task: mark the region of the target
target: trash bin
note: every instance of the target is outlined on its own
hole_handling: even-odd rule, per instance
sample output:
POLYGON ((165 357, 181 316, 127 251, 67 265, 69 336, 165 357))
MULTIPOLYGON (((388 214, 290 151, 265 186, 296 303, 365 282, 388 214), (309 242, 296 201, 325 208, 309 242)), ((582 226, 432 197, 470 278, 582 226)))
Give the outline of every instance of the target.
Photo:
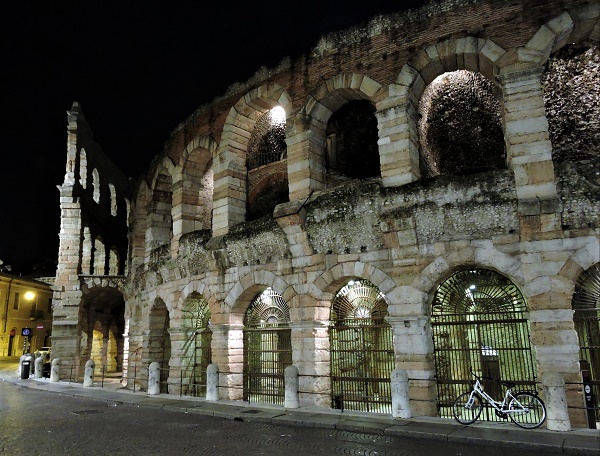
POLYGON ((31 363, 30 359, 25 359, 27 360, 23 360, 21 367, 21 379, 28 379, 30 375, 30 371, 31 363))

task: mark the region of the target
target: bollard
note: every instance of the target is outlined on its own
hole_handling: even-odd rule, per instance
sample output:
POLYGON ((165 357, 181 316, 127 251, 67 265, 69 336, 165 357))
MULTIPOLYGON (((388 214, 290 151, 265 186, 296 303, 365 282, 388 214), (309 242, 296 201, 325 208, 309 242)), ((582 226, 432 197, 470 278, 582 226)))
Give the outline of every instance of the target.
POLYGON ((86 362, 84 376, 83 386, 86 387, 93 387, 94 385, 94 376, 95 362, 91 359, 86 362))
POLYGON ((206 397, 206 401, 218 401, 219 399, 218 387, 219 379, 219 372, 217 364, 209 364, 207 367, 207 378, 206 397))
POLYGON ((571 426, 568 411, 565 388, 565 384, 564 380, 560 374, 555 372, 548 372, 543 375, 542 383, 545 393, 545 402, 547 414, 547 429, 555 431, 571 431, 571 426))
POLYGON ((157 362, 152 362, 149 367, 148 388, 148 395, 158 395, 160 392, 160 364, 157 362))
POLYGON ((34 377, 37 379, 42 378, 43 368, 43 357, 39 357, 35 359, 34 365, 35 369, 34 372, 34 377))
POLYGON ((60 381, 60 375, 59 371, 60 369, 60 360, 59 358, 55 358, 51 363, 50 383, 51 382, 56 382, 60 381))
POLYGON ((25 355, 21 355, 19 361, 17 372, 17 374, 20 378, 21 375, 22 365, 23 360, 25 359, 25 355))
POLYGON ((407 419, 412 417, 410 408, 408 375, 407 371, 403 369, 394 369, 391 374, 391 384, 392 406, 392 418, 402 418, 407 419))
POLYGON ((29 379, 31 371, 32 366, 33 367, 31 362, 32 358, 30 356, 26 356, 22 359, 21 364, 20 379, 29 379))
POLYGON ((285 384, 285 392, 284 407, 290 409, 294 409, 299 407, 299 397, 298 393, 299 385, 299 372, 296 366, 290 365, 285 368, 284 372, 285 384))

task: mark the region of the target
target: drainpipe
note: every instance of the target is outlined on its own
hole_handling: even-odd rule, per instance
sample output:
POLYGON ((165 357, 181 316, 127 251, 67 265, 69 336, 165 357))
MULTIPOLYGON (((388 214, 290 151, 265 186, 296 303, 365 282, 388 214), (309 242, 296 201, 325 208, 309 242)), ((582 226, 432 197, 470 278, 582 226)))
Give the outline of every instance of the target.
POLYGON ((12 282, 15 279, 10 279, 9 283, 8 284, 8 288, 7 295, 5 301, 5 309, 3 327, 3 333, 6 333, 8 317, 9 303, 10 294, 12 282))

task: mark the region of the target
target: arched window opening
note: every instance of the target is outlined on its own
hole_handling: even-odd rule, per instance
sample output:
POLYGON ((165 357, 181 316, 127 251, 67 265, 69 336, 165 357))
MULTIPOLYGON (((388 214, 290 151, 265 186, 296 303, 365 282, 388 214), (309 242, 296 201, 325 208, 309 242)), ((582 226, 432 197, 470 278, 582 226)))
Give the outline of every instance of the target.
POLYGON ((588 42, 564 46, 548 60, 542 79, 544 90, 545 111, 548 122, 554 162, 585 160, 600 157, 600 87, 598 76, 600 72, 600 46, 588 42))
POLYGON ((367 280, 357 279, 348 282, 335 296, 331 305, 330 347, 331 355, 332 408, 382 413, 391 413, 391 397, 390 380, 391 372, 394 368, 394 357, 392 327, 384 321, 388 313, 386 299, 376 286, 367 280))
POLYGON ((92 250, 93 258, 93 275, 106 275, 106 252, 104 244, 102 238, 97 237, 94 241, 92 250))
POLYGON ((91 233, 89 227, 84 226, 83 230, 82 249, 81 266, 81 270, 82 274, 93 274, 94 268, 92 261, 92 253, 93 249, 91 233))
MULTIPOLYGON (((442 417, 452 417, 452 404, 458 395, 469 390, 473 381, 470 369, 482 376, 516 383, 520 389, 535 389, 536 372, 534 356, 529 339, 529 325, 525 300, 518 288, 506 277, 494 271, 476 268, 459 270, 439 285, 434 295, 432 305, 432 326, 439 412, 442 417)), ((500 398, 502 394, 500 385, 496 382, 487 382, 485 386, 487 392, 494 398, 500 398)), ((501 420, 492 409, 485 409, 481 419, 492 421, 501 420)))
POLYGON ((251 136, 248 145, 247 166, 249 171, 265 165, 285 159, 287 157, 286 134, 285 130, 286 126, 286 121, 285 112, 282 107, 276 106, 258 119, 255 125, 251 136))
POLYGON ((201 294, 194 292, 184 301, 182 328, 185 336, 181 354, 182 377, 184 381, 182 394, 197 397, 204 397, 206 393, 207 367, 212 361, 211 343, 212 339, 212 333, 209 327, 211 315, 208 302, 201 294))
MULTIPOLYGON (((597 263, 581 274, 577 282, 572 300, 572 306, 574 314, 574 322, 579 340, 581 369, 590 371, 592 392, 596 398, 600 398, 600 263, 597 263)), ((596 421, 600 421, 600 409, 595 409, 596 421)))
POLYGON ((87 178, 88 180, 87 171, 87 157, 86 152, 84 148, 81 148, 79 156, 79 173, 80 177, 79 182, 83 189, 87 189, 87 178))
POLYGON ((112 216, 116 216, 117 214, 117 199, 115 187, 112 183, 109 183, 110 203, 110 211, 112 216))
POLYGON ((182 224, 181 235, 194 231, 211 228, 212 210, 214 186, 212 163, 212 154, 207 150, 199 147, 190 152, 183 169, 185 186, 184 184, 182 191, 182 224))
POLYGON ((460 70, 439 75, 425 90, 419 104, 419 121, 418 125, 421 151, 420 167, 422 176, 426 178, 441 175, 463 175, 497 169, 506 169, 506 157, 500 103, 494 94, 493 83, 480 74, 465 70, 460 70))
POLYGON ((292 364, 291 331, 289 324, 290 319, 288 306, 281 295, 269 287, 253 299, 249 306, 244 319, 244 400, 255 402, 283 405, 285 396, 284 373, 285 368, 292 364))
POLYGON ((119 253, 117 248, 113 246, 110 250, 109 257, 109 275, 118 275, 119 273, 119 253))
POLYGON ((275 208, 278 204, 289 202, 289 187, 287 177, 285 173, 276 173, 269 175, 255 185, 250 194, 248 200, 248 205, 247 220, 254 220, 267 215, 272 215, 275 208))
POLYGON ((97 203, 101 202, 100 201, 100 178, 99 173, 97 169, 94 169, 92 173, 93 196, 93 200, 97 203))
POLYGON ((375 116, 375 108, 372 103, 366 100, 353 100, 343 106, 330 117, 326 130, 326 153, 327 185, 332 186, 350 179, 364 179, 380 175, 380 162, 377 142, 378 138, 377 120, 375 116))

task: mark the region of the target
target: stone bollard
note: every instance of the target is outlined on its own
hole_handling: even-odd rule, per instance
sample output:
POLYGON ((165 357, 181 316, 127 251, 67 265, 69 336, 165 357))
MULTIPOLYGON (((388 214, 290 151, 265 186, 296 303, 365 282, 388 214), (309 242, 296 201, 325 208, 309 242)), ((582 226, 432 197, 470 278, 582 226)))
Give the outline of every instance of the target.
POLYGON ((206 397, 206 401, 219 401, 219 393, 218 389, 219 379, 219 370, 217 364, 209 364, 207 367, 207 378, 206 397))
POLYGON ((548 372, 543 375, 542 384, 545 394, 545 402, 547 414, 547 429, 555 431, 570 431, 571 427, 567 404, 564 380, 560 374, 555 372, 548 372))
POLYGON ((42 378, 43 370, 43 358, 41 357, 37 357, 39 358, 36 358, 34 363, 35 365, 35 372, 34 377, 37 379, 42 378))
POLYGON ((20 378, 22 367, 22 363, 25 358, 25 355, 21 355, 19 359, 19 362, 17 372, 17 374, 20 378))
POLYGON ((157 362, 152 362, 149 367, 148 388, 147 390, 149 395, 156 395, 160 394, 160 364, 157 362))
POLYGON ((83 386, 86 387, 93 387, 94 385, 94 378, 95 362, 91 359, 86 362, 85 366, 84 377, 83 386))
POLYGON ((402 418, 406 419, 411 418, 411 414, 409 396, 409 391, 408 374, 406 370, 402 369, 394 369, 391 374, 391 384, 392 406, 392 418, 402 418))
POLYGON ((297 367, 293 365, 289 365, 291 366, 286 367, 284 372, 285 382, 284 380, 285 390, 284 408, 294 409, 299 407, 299 397, 298 393, 299 385, 299 373, 297 367))
POLYGON ((51 382, 56 382, 60 381, 60 375, 59 371, 60 369, 60 360, 59 358, 55 358, 51 363, 50 383, 51 382))

